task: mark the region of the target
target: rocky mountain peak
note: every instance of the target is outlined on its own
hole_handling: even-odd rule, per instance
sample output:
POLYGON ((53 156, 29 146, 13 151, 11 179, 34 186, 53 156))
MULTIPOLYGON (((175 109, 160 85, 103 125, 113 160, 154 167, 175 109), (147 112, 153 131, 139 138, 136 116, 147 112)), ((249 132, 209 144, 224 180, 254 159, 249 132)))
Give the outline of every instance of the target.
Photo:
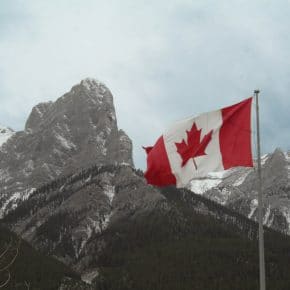
POLYGON ((107 86, 103 83, 95 79, 91 78, 87 78, 83 80, 78 84, 72 87, 71 91, 63 96, 60 100, 61 101, 69 96, 71 100, 72 99, 79 102, 84 101, 88 103, 89 104, 108 104, 113 106, 113 98, 112 94, 107 86))
POLYGON ((24 132, 17 132, 14 137, 4 144, 4 148, 0 154, 0 186, 0 191, 2 195, 2 207, 9 208, 8 204, 13 201, 16 194, 17 198, 26 194, 31 190, 64 174, 69 174, 80 168, 85 168, 95 165, 121 164, 125 163, 133 166, 132 151, 132 142, 124 131, 118 129, 112 93, 104 84, 96 80, 87 78, 83 80, 68 92, 54 102, 41 103, 34 107, 27 121, 24 132))
POLYGON ((273 153, 272 155, 272 159, 276 158, 281 159, 281 158, 284 159, 285 152, 280 148, 276 148, 273 153))
POLYGON ((96 79, 92 78, 88 78, 90 77, 86 78, 82 80, 81 79, 80 85, 84 87, 89 90, 95 90, 101 88, 108 89, 105 84, 96 79))

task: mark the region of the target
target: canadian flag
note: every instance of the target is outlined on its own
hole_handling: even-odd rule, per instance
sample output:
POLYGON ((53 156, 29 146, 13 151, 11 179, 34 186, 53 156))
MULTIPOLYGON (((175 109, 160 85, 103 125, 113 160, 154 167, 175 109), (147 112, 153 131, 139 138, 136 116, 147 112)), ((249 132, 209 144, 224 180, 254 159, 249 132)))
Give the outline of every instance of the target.
POLYGON ((206 113, 196 117, 191 117, 175 123, 159 138, 154 146, 145 148, 147 155, 147 170, 144 175, 149 184, 160 186, 173 185, 180 187, 186 186, 192 179, 206 176, 210 172, 225 170, 236 166, 253 167, 251 144, 251 119, 252 97, 236 104, 219 110, 206 113))

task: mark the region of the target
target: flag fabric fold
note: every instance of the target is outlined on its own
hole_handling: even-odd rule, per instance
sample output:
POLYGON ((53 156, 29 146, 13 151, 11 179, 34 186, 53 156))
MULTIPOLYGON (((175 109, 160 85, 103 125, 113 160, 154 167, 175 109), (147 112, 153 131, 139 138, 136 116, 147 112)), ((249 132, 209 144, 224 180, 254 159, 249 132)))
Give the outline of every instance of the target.
POLYGON ((185 187, 192 179, 206 176, 209 172, 220 171, 239 166, 249 167, 253 167, 251 144, 251 113, 252 97, 241 102, 231 106, 197 116, 185 119, 175 123, 158 139, 154 146, 144 147, 147 154, 147 169, 145 173, 145 177, 148 183, 153 185, 160 186, 175 185, 178 187, 185 187))

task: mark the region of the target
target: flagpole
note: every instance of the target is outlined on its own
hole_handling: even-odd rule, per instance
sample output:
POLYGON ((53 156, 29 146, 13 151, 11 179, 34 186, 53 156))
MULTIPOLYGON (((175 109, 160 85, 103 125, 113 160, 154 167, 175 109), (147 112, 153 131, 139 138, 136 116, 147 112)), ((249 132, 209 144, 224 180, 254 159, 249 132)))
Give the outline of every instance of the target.
POLYGON ((262 186, 261 163, 260 140, 259 114, 259 95, 260 91, 259 90, 255 90, 254 92, 256 101, 256 126, 257 146, 257 150, 258 182, 258 211, 259 233, 259 260, 260 282, 260 290, 266 290, 265 271, 264 245, 263 222, 263 207, 262 186))

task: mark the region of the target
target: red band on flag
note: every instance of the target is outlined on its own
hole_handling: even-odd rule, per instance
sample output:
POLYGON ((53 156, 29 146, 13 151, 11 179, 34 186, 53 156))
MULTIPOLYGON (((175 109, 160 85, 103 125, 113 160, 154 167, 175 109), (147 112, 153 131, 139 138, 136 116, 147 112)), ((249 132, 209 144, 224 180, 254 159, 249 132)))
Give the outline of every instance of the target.
POLYGON ((224 169, 228 169, 232 167, 238 166, 253 167, 251 144, 251 112, 252 98, 249 98, 239 103, 222 109, 222 114, 223 124, 220 130, 219 137, 220 143, 220 147, 224 169))
POLYGON ((176 185, 176 178, 172 173, 165 147, 164 142, 163 136, 161 136, 153 147, 146 148, 145 150, 147 154, 147 170, 145 173, 145 177, 148 183, 154 185, 159 186, 176 185))

